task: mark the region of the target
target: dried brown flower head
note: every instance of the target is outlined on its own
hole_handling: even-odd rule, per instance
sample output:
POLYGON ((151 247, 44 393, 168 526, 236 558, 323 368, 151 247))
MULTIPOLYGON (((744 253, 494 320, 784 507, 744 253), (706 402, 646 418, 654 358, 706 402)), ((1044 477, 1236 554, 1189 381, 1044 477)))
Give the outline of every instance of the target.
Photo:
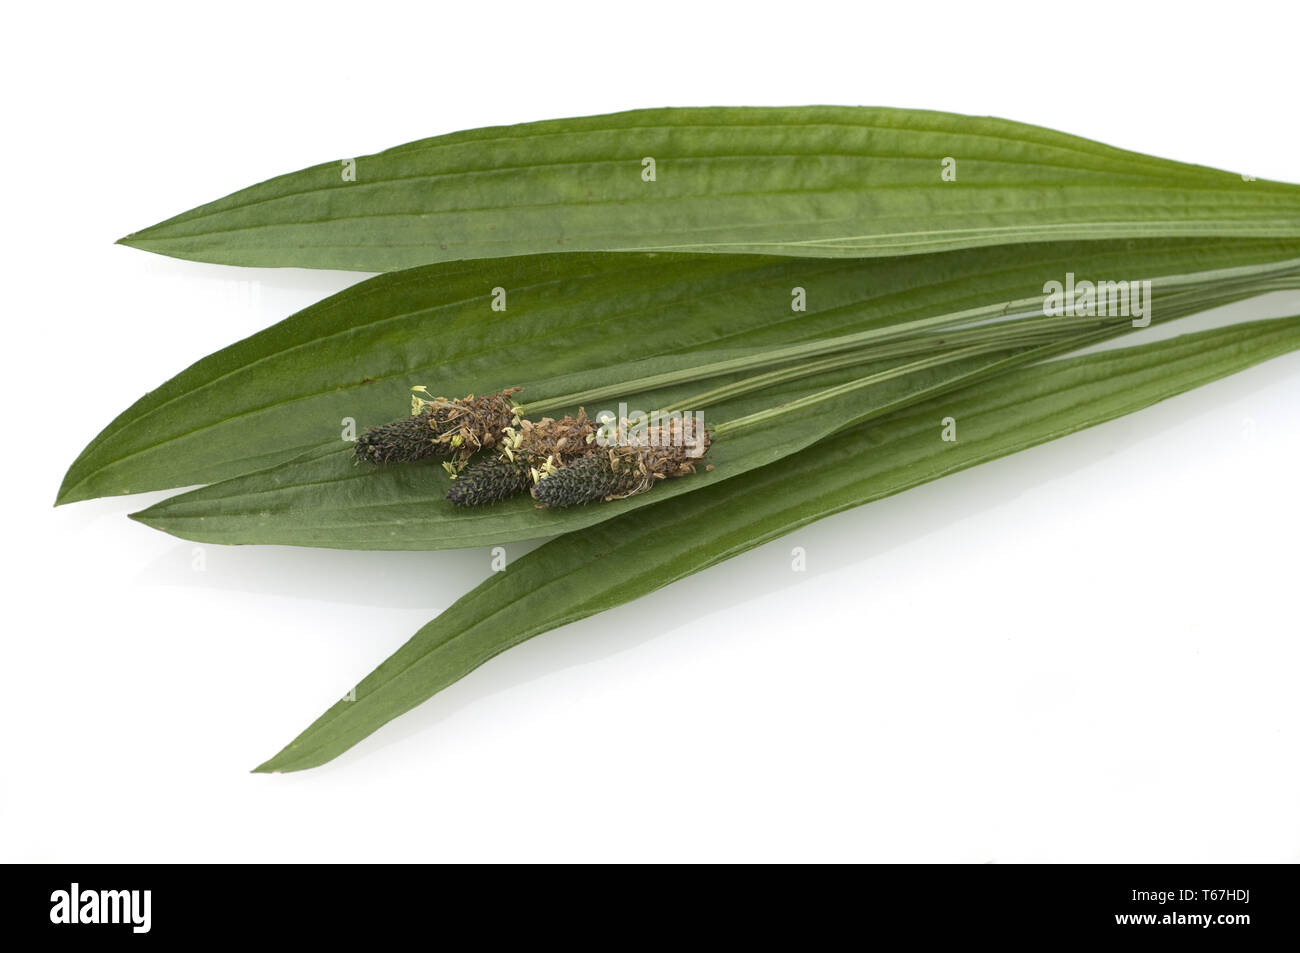
POLYGON ((358 460, 378 464, 411 462, 433 455, 458 457, 462 461, 478 450, 499 446, 505 432, 516 420, 515 407, 510 397, 521 389, 512 387, 498 393, 454 399, 439 397, 431 399, 413 396, 413 412, 409 416, 379 427, 371 428, 356 441, 354 453, 358 460))
POLYGON ((644 441, 626 446, 604 447, 540 477, 531 491, 534 498, 545 506, 569 506, 598 501, 626 498, 649 490, 657 480, 668 479, 695 472, 695 465, 708 449, 711 439, 706 431, 696 432, 693 418, 671 420, 666 426, 648 428, 644 441))

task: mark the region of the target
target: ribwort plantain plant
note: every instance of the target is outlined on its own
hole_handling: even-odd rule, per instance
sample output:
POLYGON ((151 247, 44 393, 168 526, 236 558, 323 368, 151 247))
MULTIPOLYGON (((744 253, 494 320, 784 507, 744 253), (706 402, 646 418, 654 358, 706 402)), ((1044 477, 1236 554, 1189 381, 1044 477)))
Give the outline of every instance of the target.
POLYGON ((648 110, 452 134, 355 160, 363 180, 340 178, 334 162, 280 176, 122 239, 157 253, 221 263, 386 271, 192 366, 121 413, 81 454, 66 474, 57 502, 202 484, 132 516, 187 540, 375 549, 464 548, 558 535, 453 605, 258 771, 295 770, 322 764, 501 651, 542 631, 629 600, 818 518, 1129 412, 1300 346, 1300 319, 1283 319, 1105 353, 1062 356, 1130 333, 1126 321, 1046 308, 1047 289, 1058 274, 1141 280, 1144 316, 1157 324, 1270 291, 1300 289, 1300 187, 1146 156, 1025 124, 923 111, 833 106, 648 110), (636 440, 607 441, 583 409, 612 398, 640 401, 671 416, 636 440), (637 561, 634 579, 598 579, 579 602, 554 598, 557 584, 594 559, 637 561), (395 392, 413 378, 435 381, 452 399, 414 388, 410 414, 354 436, 354 421, 387 418, 395 392), (934 438, 934 422, 957 405, 967 438, 952 447, 934 438), (648 188, 637 157, 672 156, 648 188), (687 434, 684 412, 708 407, 711 428, 687 434), (510 289, 510 314, 489 313, 485 293, 510 289))

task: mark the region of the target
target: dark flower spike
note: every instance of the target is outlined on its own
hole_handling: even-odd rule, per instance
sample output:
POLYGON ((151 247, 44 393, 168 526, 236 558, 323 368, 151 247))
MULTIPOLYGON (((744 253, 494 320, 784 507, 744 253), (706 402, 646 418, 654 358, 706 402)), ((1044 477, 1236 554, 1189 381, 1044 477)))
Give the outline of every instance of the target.
POLYGON ((526 491, 531 483, 528 467, 502 457, 494 457, 469 464, 454 481, 447 494, 447 499, 455 505, 464 506, 480 506, 493 504, 526 491))
POLYGON ((446 497, 455 504, 468 506, 487 505, 527 491, 543 474, 555 470, 557 465, 567 463, 600 448, 595 443, 595 425, 580 408, 578 417, 568 416, 557 420, 549 417, 536 421, 523 420, 504 431, 498 443, 500 453, 491 459, 474 463, 463 469, 444 463, 454 482, 446 497))
POLYGON ((461 399, 434 398, 426 399, 418 395, 427 392, 423 387, 413 388, 412 415, 382 426, 371 428, 356 441, 354 452, 357 460, 374 464, 408 463, 434 455, 458 457, 462 461, 478 450, 499 445, 507 428, 517 421, 512 395, 521 389, 516 387, 477 398, 471 395, 461 399))
POLYGON ((377 464, 404 463, 412 462, 434 454, 438 448, 437 439, 438 435, 431 408, 425 408, 420 412, 378 427, 373 427, 357 438, 354 448, 354 454, 357 460, 377 464))
POLYGON ((581 458, 569 465, 544 475, 532 489, 532 496, 544 506, 564 507, 629 496, 647 489, 652 478, 642 466, 638 452, 623 452, 625 448, 613 448, 581 458))

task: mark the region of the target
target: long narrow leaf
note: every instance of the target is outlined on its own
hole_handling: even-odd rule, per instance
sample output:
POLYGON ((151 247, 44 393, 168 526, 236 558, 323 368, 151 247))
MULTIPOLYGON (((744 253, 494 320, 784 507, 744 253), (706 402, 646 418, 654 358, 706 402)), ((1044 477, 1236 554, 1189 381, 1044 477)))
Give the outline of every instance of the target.
POLYGON ((349 428, 382 423, 404 411, 410 386, 423 383, 448 396, 523 384, 525 400, 534 401, 710 357, 720 360, 773 346, 814 340, 1040 294, 1045 283, 1075 272, 1079 278, 1120 280, 1254 268, 1300 257, 1300 240, 1157 240, 1034 244, 867 261, 790 259, 721 255, 548 255, 429 266, 365 281, 196 363, 136 402, 89 444, 66 473, 57 502, 215 482, 285 461, 344 436, 349 428), (493 288, 504 288, 506 311, 493 311, 493 288), (792 290, 803 288, 805 311, 793 311, 792 290))
POLYGON ((566 251, 656 250, 760 253, 817 257, 870 257, 1018 242, 1175 236, 1300 236, 1300 188, 1137 154, 1055 131, 999 119, 884 108, 813 106, 809 107, 656 109, 467 131, 419 141, 374 155, 332 161, 270 180, 125 237, 124 244, 176 257, 229 264, 389 271, 440 261, 566 251))
POLYGON ((543 632, 627 602, 818 519, 1131 412, 1300 347, 1300 318, 1288 318, 1187 335, 1168 341, 1038 365, 904 411, 822 442, 814 451, 662 504, 549 542, 482 583, 422 629, 356 687, 354 700, 339 701, 258 771, 294 771, 323 764, 501 652, 543 632), (962 441, 950 444, 937 439, 939 419, 953 413, 962 420, 962 441), (574 576, 594 564, 621 566, 621 573, 585 574, 583 587, 574 588, 574 576))

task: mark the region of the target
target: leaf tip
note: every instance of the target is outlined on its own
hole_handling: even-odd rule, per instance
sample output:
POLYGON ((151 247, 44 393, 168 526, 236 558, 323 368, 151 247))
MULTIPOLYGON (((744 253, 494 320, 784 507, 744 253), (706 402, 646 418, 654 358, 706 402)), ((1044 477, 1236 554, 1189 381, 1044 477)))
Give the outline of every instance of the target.
POLYGON ((87 491, 83 486, 86 480, 77 473, 77 466, 75 463, 65 474, 57 491, 54 503, 55 507, 92 498, 94 497, 93 491, 87 491))
POLYGON ((117 239, 114 244, 147 251, 155 251, 158 236, 150 234, 156 230, 157 226, 152 226, 148 228, 130 233, 117 239))
POLYGON ((152 512, 153 506, 142 510, 127 514, 128 518, 134 521, 155 529, 161 529, 153 520, 152 512))
POLYGON ((251 770, 250 773, 259 774, 282 774, 298 770, 304 767, 311 767, 311 764, 292 766, 290 752, 297 744, 292 744, 251 770))

